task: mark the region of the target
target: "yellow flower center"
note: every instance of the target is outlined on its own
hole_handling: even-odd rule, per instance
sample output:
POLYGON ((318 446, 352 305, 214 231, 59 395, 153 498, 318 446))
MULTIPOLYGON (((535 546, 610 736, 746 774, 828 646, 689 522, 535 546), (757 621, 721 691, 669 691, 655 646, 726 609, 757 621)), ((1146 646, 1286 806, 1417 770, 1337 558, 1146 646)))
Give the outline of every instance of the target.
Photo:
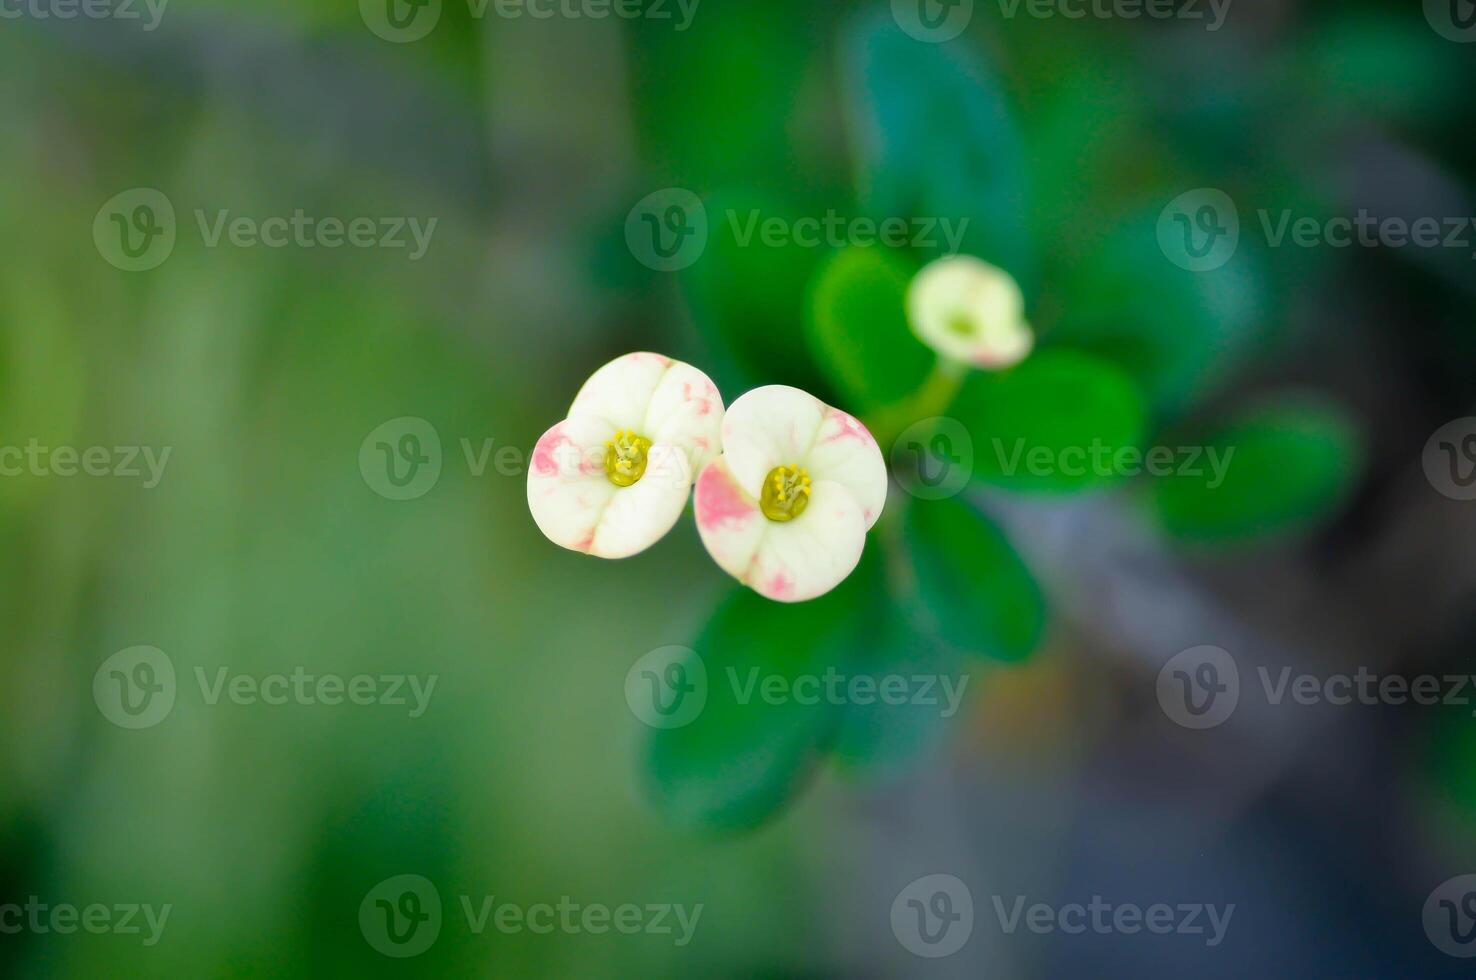
POLYGON ((608 442, 604 460, 604 468, 611 483, 619 487, 629 487, 638 482, 644 474, 647 466, 647 453, 653 444, 651 440, 627 430, 618 430, 608 442))
POLYGON ((807 507, 810 495, 810 478, 806 470, 800 467, 783 465, 771 470, 765 480, 760 499, 760 509, 768 519, 778 522, 787 522, 799 516, 807 507))
POLYGON ((975 334, 977 327, 974 319, 968 313, 958 312, 951 315, 947 321, 947 329, 954 334, 964 337, 971 337, 975 334))

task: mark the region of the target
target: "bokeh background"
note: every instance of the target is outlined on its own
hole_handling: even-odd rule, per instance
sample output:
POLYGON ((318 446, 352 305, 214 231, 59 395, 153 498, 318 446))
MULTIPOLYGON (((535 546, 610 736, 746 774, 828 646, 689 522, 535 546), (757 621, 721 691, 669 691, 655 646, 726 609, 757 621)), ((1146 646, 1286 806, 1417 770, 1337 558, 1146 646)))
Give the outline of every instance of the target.
MULTIPOLYGON (((1468 108, 1476 51, 1435 5, 1233 0, 1218 31, 1197 18, 1053 17, 975 0, 959 37, 937 44, 904 36, 888 4, 702 0, 684 31, 679 17, 503 16, 447 0, 426 37, 398 44, 376 33, 374 3, 173 0, 153 31, 120 16, 63 18, 40 0, 0 26, 0 445, 171 448, 162 480, 26 472, 0 479, 0 901, 171 905, 163 938, 28 930, 0 935, 0 962, 9 976, 991 976, 1460 976, 1466 962, 1437 950, 1421 918, 1436 885, 1476 869, 1476 724, 1467 705, 1268 706, 1253 670, 1457 675, 1470 669, 1476 504, 1448 498, 1426 475, 1427 441, 1476 402, 1473 245, 1419 248, 1270 245, 1256 214, 1473 217, 1476 152, 1468 108), (653 648, 698 644, 737 587, 707 559, 689 519, 642 557, 611 564, 557 550, 532 525, 519 466, 475 465, 489 446, 527 452, 595 367, 628 350, 657 349, 708 369, 730 400, 750 385, 789 380, 851 408, 807 325, 829 249, 726 247, 722 207, 796 216, 878 208, 974 220, 987 256, 1021 280, 1044 352, 1067 345, 1114 364, 1142 393, 1145 444, 1221 439, 1260 405, 1315 404, 1320 415, 1256 417, 1292 448, 1256 470, 1221 532, 1195 536, 1194 507, 1140 478, 1063 493, 974 485, 959 498, 999 530, 1039 590, 1043 620, 1022 655, 949 661, 971 679, 965 710, 936 732, 882 732, 870 750, 806 763, 764 810, 722 827, 673 810, 651 734, 626 703, 626 672, 653 648), (1195 935, 1005 933, 990 900, 1083 904, 1098 895, 1116 903, 1235 904, 1223 943, 1195 935), (430 249, 208 247, 194 214, 289 215, 436 218, 430 249), (469 931, 460 895, 514 902, 702 904, 695 936, 469 931), (437 675, 428 711, 365 705, 207 703, 193 677, 235 674, 437 675), (1155 693, 1168 658, 1202 644, 1231 651, 1244 688, 1234 717, 1205 732, 1174 724, 1155 693), (651 270, 626 245, 635 202, 671 186, 692 190, 715 218, 707 252, 680 273, 651 270), (935 960, 911 954, 894 930, 893 899, 927 874, 955 875, 973 894, 976 924, 961 951, 935 960), (384 957, 360 929, 360 904, 378 882, 422 874, 446 903, 440 938, 415 958, 384 957), (1222 188, 1240 209, 1240 250, 1218 270, 1186 272, 1160 248, 1156 222, 1178 195, 1222 188), (93 240, 94 219, 115 194, 143 186, 166 194, 178 214, 176 247, 156 269, 120 270, 93 240), (163 651, 179 676, 175 706, 157 725, 130 731, 100 711, 93 679, 109 656, 140 645, 163 651), (405 416, 426 421, 441 441, 439 480, 415 499, 393 500, 359 466, 367 436, 405 416), (902 178, 864 149, 901 146, 902 178)), ((981 573, 956 588, 955 618, 1015 588, 981 573)), ((796 640, 756 619, 747 643, 781 654, 796 640)), ((765 763, 736 749, 765 733, 733 731, 737 782, 765 763)), ((933 648, 903 625, 873 647, 933 648)), ((852 590, 884 606, 888 586, 863 576, 852 590)))

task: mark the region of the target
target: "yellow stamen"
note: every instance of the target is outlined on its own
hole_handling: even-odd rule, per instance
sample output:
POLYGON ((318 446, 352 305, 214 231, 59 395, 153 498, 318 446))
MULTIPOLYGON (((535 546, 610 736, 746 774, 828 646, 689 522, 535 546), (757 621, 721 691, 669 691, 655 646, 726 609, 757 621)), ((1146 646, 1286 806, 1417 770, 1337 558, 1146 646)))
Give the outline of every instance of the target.
POLYGON ((631 487, 643 477, 647 464, 647 454, 653 443, 648 439, 633 432, 621 429, 606 443, 607 448, 604 461, 604 467, 610 482, 619 487, 631 487))
POLYGON ((768 519, 778 522, 787 522, 799 516, 807 507, 811 491, 809 474, 802 467, 783 465, 772 470, 765 481, 760 501, 760 509, 768 519))

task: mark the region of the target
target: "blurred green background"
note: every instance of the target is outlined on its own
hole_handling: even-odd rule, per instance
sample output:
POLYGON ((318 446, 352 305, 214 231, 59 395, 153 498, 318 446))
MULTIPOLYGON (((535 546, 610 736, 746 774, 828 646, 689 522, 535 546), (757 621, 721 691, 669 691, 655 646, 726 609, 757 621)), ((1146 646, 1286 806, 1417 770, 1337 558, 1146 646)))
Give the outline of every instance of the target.
POLYGON ((961 36, 938 45, 906 36, 888 4, 702 0, 684 30, 673 17, 508 16, 447 0, 426 37, 396 44, 375 33, 373 3, 173 0, 153 31, 130 19, 26 15, 0 24, 0 444, 170 449, 161 480, 25 472, 0 479, 5 686, 0 687, 0 902, 170 904, 163 936, 0 933, 0 960, 10 976, 1092 976, 1456 974, 1420 931, 1420 905, 1435 884, 1470 868, 1476 728, 1464 708, 1243 714, 1216 734, 1175 729, 1154 703, 1155 675, 1180 649, 1211 642, 1257 663, 1441 673, 1469 666, 1472 516, 1419 475, 1426 438, 1474 403, 1471 250, 1270 247, 1256 213, 1471 216, 1476 157, 1466 104, 1476 62, 1409 4, 1235 2, 1219 31, 1193 19, 1042 18, 977 1, 961 36), (966 248, 1019 279, 1041 349, 1012 375, 972 375, 945 411, 975 434, 975 484, 958 499, 928 503, 897 484, 860 572, 821 609, 779 611, 751 601, 707 559, 689 518, 645 555, 612 564, 557 550, 530 521, 521 466, 491 463, 502 446, 525 454, 595 368, 627 350, 662 350, 712 373, 728 401, 756 383, 800 384, 894 437, 932 356, 907 335, 900 290, 934 251, 743 246, 723 216, 725 214, 967 216, 966 248), (969 674, 967 708, 944 729, 899 713, 710 712, 687 736, 652 736, 626 704, 626 672, 646 652, 675 643, 728 662, 969 674), (1240 902, 1232 938, 1206 953, 1200 940, 1003 935, 980 924, 964 954, 915 959, 892 937, 891 902, 907 882, 936 871, 968 879, 983 924, 990 894, 1240 902), (1219 493, 1167 479, 1061 486, 991 472, 985 434, 1055 445, 1234 444, 1244 468, 1219 493), (459 901, 702 904, 694 936, 470 931, 459 901), (209 246, 195 215, 288 216, 436 219, 428 249, 209 246), (436 675, 427 707, 207 702, 195 676, 436 675), (645 195, 673 186, 697 193, 713 222, 705 253, 677 274, 650 270, 626 246, 626 216, 645 195), (432 880, 446 909, 438 940, 413 959, 381 956, 360 926, 360 905, 379 882, 406 873, 432 880), (1160 250, 1159 215, 1179 194, 1219 187, 1240 205, 1241 247, 1226 266, 1182 270, 1160 250), (177 243, 158 268, 123 271, 93 241, 99 208, 130 188, 157 188, 177 212, 177 243), (179 678, 173 710, 147 729, 115 725, 91 693, 103 661, 137 645, 162 650, 179 678), (369 435, 406 416, 426 421, 440 439, 440 478, 414 500, 391 500, 359 464, 369 435))

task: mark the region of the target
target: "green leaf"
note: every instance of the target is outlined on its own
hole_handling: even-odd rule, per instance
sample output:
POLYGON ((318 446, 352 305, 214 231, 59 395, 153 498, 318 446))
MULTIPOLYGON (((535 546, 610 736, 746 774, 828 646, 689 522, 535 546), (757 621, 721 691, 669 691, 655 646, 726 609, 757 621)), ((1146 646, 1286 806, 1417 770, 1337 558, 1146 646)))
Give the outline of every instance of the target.
POLYGON ((974 434, 974 478, 1013 489, 1037 491, 1072 491, 1104 483, 1114 477, 1113 457, 1119 449, 1141 445, 1146 418, 1141 393, 1126 373, 1104 359, 1079 351, 1050 347, 1039 351, 1014 368, 1003 372, 973 374, 966 380, 949 412, 974 434))
POLYGON ((1180 465, 1173 475, 1154 480, 1152 500, 1162 525, 1173 536, 1192 541, 1229 542, 1303 530, 1335 512, 1347 498, 1360 472, 1362 456, 1361 438, 1353 421, 1337 407, 1308 399, 1287 399, 1249 411, 1204 441, 1205 454, 1192 473, 1180 465))
POLYGON ((807 333, 811 351, 825 376, 843 396, 860 409, 880 407, 900 402, 924 383, 936 360, 932 352, 915 337, 907 323, 905 305, 907 287, 916 268, 883 248, 850 246, 834 254, 816 275, 808 304, 807 333))
POLYGON ((905 627, 898 617, 891 618, 874 645, 862 645, 848 676, 869 678, 872 690, 883 692, 883 685, 900 683, 889 678, 906 678, 908 697, 904 703, 888 702, 879 695, 868 703, 849 700, 835 750, 836 763, 847 773, 860 779, 882 779, 901 773, 940 743, 965 712, 975 681, 969 664, 959 652, 933 641, 931 637, 905 627), (918 678, 927 678, 928 690, 921 689, 918 678))
POLYGON ((1032 254, 1026 231, 1025 176, 1022 145, 1005 96, 994 77, 965 43, 931 44, 907 36, 889 16, 864 16, 854 27, 843 51, 842 78, 862 204, 874 217, 917 217, 966 223, 960 248, 1010 271, 1029 291, 1034 278, 1032 254))
MULTIPOLYGON (((1153 410, 1177 414, 1220 383, 1265 338, 1268 301, 1260 256, 1252 246, 1254 214, 1244 213, 1239 250, 1227 264, 1211 271, 1191 272, 1174 265, 1159 248, 1156 213, 1139 215, 1105 236, 1083 260, 1064 270, 1057 297, 1060 316, 1050 335, 1052 342, 1088 349, 1119 364, 1138 382, 1153 410)), ((1175 194, 1165 193, 1162 204, 1167 206, 1175 194)))
POLYGON ((646 782, 649 795, 671 822, 688 829, 727 831, 755 828, 778 812, 808 780, 831 743, 841 716, 839 707, 824 700, 807 705, 792 697, 764 697, 764 683, 789 685, 800 675, 823 675, 827 665, 842 663, 856 635, 864 590, 849 582, 826 596, 804 603, 778 604, 745 588, 736 592, 716 613, 693 646, 705 673, 706 701, 697 717, 683 727, 655 730, 648 746, 646 782))
POLYGON ((961 652, 979 654, 1005 661, 1021 661, 1035 649, 1045 625, 1045 606, 1038 584, 1002 532, 985 516, 959 497, 935 501, 916 501, 904 515, 904 538, 913 589, 903 600, 912 625, 961 652))
POLYGON ((724 388, 742 389, 758 383, 784 383, 814 391, 820 377, 806 354, 802 322, 805 296, 822 254, 821 249, 801 247, 790 235, 781 246, 766 245, 759 227, 771 218, 793 219, 794 214, 772 195, 727 190, 704 200, 709 222, 709 241, 700 259, 682 275, 683 286, 695 323, 716 349, 738 366, 736 372, 716 368, 715 377, 724 388))

